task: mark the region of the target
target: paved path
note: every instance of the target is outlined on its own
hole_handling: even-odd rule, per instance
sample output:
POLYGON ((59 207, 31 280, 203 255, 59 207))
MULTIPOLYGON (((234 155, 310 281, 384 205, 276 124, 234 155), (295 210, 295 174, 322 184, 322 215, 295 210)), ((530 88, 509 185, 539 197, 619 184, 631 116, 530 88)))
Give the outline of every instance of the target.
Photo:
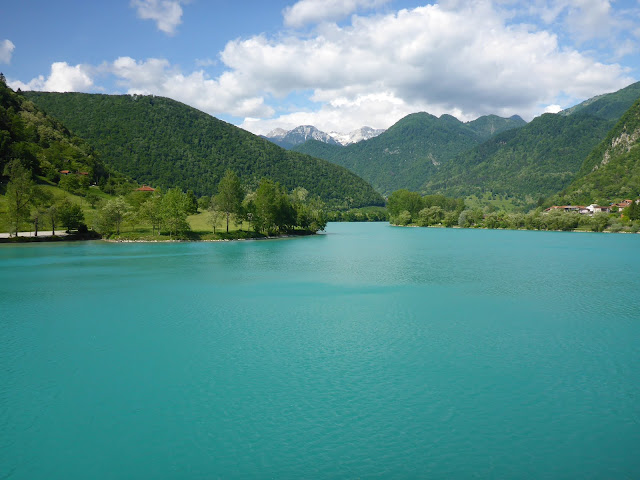
MULTIPOLYGON (((38 231, 38 237, 45 237, 54 235, 52 231, 38 231)), ((19 232, 17 236, 24 237, 35 237, 35 232, 19 232)), ((65 236, 68 234, 63 230, 56 230, 56 236, 65 236)), ((0 238, 9 238, 10 234, 8 233, 0 233, 0 238)))

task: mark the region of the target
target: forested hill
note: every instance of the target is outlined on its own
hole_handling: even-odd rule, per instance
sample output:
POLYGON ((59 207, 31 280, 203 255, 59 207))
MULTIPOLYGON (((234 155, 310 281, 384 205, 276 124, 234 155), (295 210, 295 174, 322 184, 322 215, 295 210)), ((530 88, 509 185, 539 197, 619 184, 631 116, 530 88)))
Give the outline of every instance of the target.
POLYGON ((464 123, 449 115, 438 117, 423 112, 408 115, 377 137, 344 147, 328 145, 321 142, 311 140, 294 148, 294 150, 322 158, 346 167, 355 172, 371 183, 377 190, 385 194, 401 188, 418 190, 440 166, 455 156, 474 147, 499 132, 523 126, 526 122, 519 117, 504 118, 493 116, 482 117, 472 122, 464 123))
POLYGON ((268 177, 289 189, 300 186, 334 206, 345 205, 351 206, 382 205, 384 201, 369 184, 347 169, 310 156, 285 150, 257 136, 176 101, 161 97, 133 95, 109 95, 68 93, 24 92, 25 96, 62 122, 101 153, 102 159, 109 165, 139 182, 162 187, 179 187, 185 190, 191 189, 198 195, 211 195, 227 169, 235 171, 248 186, 255 187, 262 177, 268 177))
POLYGON ((602 142, 593 150, 585 160, 579 172, 578 176, 566 190, 553 199, 553 203, 564 204, 587 205, 593 203, 600 203, 605 204, 612 201, 621 201, 625 199, 634 199, 640 196, 640 100, 638 100, 623 116, 602 142))
POLYGON ((587 100, 575 106, 560 112, 560 115, 572 115, 578 113, 584 113, 593 115, 598 117, 616 121, 620 118, 640 96, 640 82, 636 82, 616 92, 600 95, 587 100))
POLYGON ((640 96, 640 82, 616 92, 596 97, 579 105, 568 114, 544 114, 520 129, 504 132, 443 165, 419 190, 425 193, 439 193, 453 196, 480 195, 488 192, 518 199, 520 204, 532 206, 540 199, 553 195, 567 187, 578 176, 585 173, 581 171, 585 158, 605 137, 621 116, 640 96))
POLYGON ((34 104, 15 92, 6 85, 4 78, 0 76, 0 177, 3 173, 5 165, 14 159, 18 159, 25 168, 34 174, 42 176, 55 183, 59 182, 61 169, 75 173, 80 171, 87 175, 82 176, 85 180, 97 182, 108 174, 107 170, 89 144, 71 134, 67 128, 58 121, 47 115, 34 104))
POLYGON ((565 188, 574 178, 584 159, 613 126, 614 122, 590 115, 580 114, 565 117, 555 114, 544 114, 520 129, 504 132, 443 165, 420 190, 426 193, 438 193, 453 196, 482 195, 487 192, 519 199, 521 203, 535 203, 539 198, 551 195, 565 188))

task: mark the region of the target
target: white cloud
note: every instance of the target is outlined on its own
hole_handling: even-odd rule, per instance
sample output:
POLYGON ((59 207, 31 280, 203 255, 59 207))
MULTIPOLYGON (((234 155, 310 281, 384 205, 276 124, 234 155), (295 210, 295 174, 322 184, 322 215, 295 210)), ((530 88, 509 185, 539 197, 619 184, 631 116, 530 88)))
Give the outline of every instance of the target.
POLYGON ((284 21, 285 25, 292 27, 301 27, 308 24, 320 23, 326 21, 336 21, 346 17, 360 9, 367 9, 374 8, 388 2, 390 0, 300 0, 292 6, 288 7, 283 10, 284 21))
MULTIPOLYGON (((257 134, 265 134, 276 128, 292 129, 300 125, 313 125, 326 132, 335 131, 346 133, 366 125, 378 128, 387 128, 408 114, 427 109, 417 105, 407 103, 389 92, 385 92, 359 96, 352 100, 344 98, 337 98, 314 111, 300 111, 284 114, 274 118, 265 119, 255 118, 246 118, 240 127, 257 134)), ((430 113, 439 115, 446 112, 431 109, 430 113)))
POLYGON ((64 92, 85 91, 93 86, 93 80, 91 76, 91 68, 84 65, 69 66, 66 62, 56 62, 51 65, 51 70, 49 75, 46 79, 41 75, 26 83, 18 81, 10 81, 9 84, 13 89, 32 90, 58 92, 64 92))
POLYGON ((155 21, 158 29, 172 36, 176 31, 177 26, 181 23, 181 19, 183 12, 180 0, 131 0, 131 6, 137 9, 138 18, 155 21))
POLYGON ((11 60, 12 54, 15 48, 15 46, 10 40, 6 39, 0 42, 0 63, 9 64, 11 60))
POLYGON ((55 63, 49 78, 38 77, 27 84, 27 88, 77 90, 92 87, 94 75, 113 75, 121 91, 168 96, 214 115, 245 118, 243 127, 258 133, 265 133, 275 127, 291 128, 301 124, 313 124, 325 131, 348 131, 365 125, 385 129, 410 112, 425 111, 437 115, 449 113, 464 121, 486 114, 507 116, 518 114, 527 120, 558 104, 566 107, 597 94, 614 91, 633 82, 627 70, 617 64, 602 63, 575 49, 563 46, 553 32, 528 25, 512 24, 513 18, 507 9, 498 9, 488 0, 467 1, 447 0, 446 5, 430 5, 390 14, 367 17, 352 16, 350 25, 342 27, 334 23, 323 23, 311 34, 300 35, 295 32, 274 37, 261 35, 228 42, 218 58, 222 73, 212 77, 200 66, 186 72, 165 59, 153 58, 144 60, 122 57, 96 68, 55 63))
POLYGON ((204 72, 200 70, 186 75, 167 61, 163 59, 149 59, 145 61, 137 61, 129 57, 121 57, 103 68, 117 77, 119 85, 125 87, 128 93, 151 94, 166 96, 182 102, 204 111, 218 115, 223 113, 241 117, 249 116, 268 117, 274 114, 273 109, 265 105, 263 97, 259 95, 254 95, 250 90, 241 86, 236 75, 225 73, 216 79, 212 79, 204 72))
POLYGON ((196 59, 195 61, 195 65, 199 67, 208 67, 217 65, 218 63, 217 61, 209 58, 204 58, 206 59, 196 59))
POLYGON ((549 105, 544 109, 544 113, 557 113, 563 110, 563 109, 560 105, 554 104, 553 105, 549 105))
MULTIPOLYGON (((487 1, 476 1, 455 9, 431 5, 384 16, 354 17, 351 26, 343 28, 333 25, 325 25, 315 37, 267 39, 263 36, 229 42, 220 56, 242 87, 255 93, 266 92, 276 97, 284 97, 293 92, 312 91, 312 100, 326 105, 316 112, 282 116, 283 121, 301 118, 330 122, 331 112, 361 111, 359 123, 379 127, 389 126, 375 123, 364 117, 372 94, 384 94, 401 102, 413 111, 423 108, 432 113, 445 112, 467 119, 490 113, 506 115, 518 114, 530 118, 540 112, 540 106, 558 102, 559 97, 581 99, 625 86, 633 81, 619 65, 599 63, 578 51, 560 47, 557 37, 552 33, 507 24, 507 18, 487 1), (342 97, 350 107, 327 103, 342 97), (354 104, 358 98, 362 101, 359 107, 354 104)), ((254 130, 264 130, 256 120, 249 122, 254 130)))
POLYGON ((632 18, 638 16, 638 8, 626 8, 618 2, 609 0, 537 0, 529 5, 528 10, 530 14, 538 17, 548 25, 555 24, 566 30, 574 40, 579 44, 595 39, 600 40, 596 47, 600 49, 614 49, 622 38, 632 33, 637 24, 637 19, 632 18))
POLYGON ((569 27, 573 35, 581 41, 583 41, 593 38, 607 37, 615 26, 615 21, 611 15, 611 6, 609 0, 570 0, 567 21, 569 27))

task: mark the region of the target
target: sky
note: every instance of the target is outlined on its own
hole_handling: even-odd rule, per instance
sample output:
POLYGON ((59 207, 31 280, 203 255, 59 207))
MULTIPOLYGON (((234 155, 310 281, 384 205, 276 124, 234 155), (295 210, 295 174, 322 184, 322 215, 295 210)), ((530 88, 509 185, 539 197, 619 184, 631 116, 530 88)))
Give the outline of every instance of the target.
POLYGON ((435 115, 450 114, 466 122, 485 114, 519 115, 527 121, 545 112, 556 112, 596 95, 614 91, 640 80, 640 0, 445 0, 429 3, 425 0, 56 0, 3 1, 0 7, 0 69, 13 89, 118 94, 151 94, 169 97, 260 135, 276 128, 290 129, 300 125, 313 125, 326 132, 348 132, 363 126, 387 128, 409 113, 425 111, 435 115))

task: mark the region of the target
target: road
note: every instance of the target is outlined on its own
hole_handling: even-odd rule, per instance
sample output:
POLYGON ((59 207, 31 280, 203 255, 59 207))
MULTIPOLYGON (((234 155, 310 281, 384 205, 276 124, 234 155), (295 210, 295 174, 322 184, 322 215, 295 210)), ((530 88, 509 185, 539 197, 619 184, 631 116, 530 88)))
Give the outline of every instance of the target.
MULTIPOLYGON (((38 237, 45 237, 54 235, 52 231, 38 231, 38 237)), ((35 237, 35 232, 19 232, 17 236, 24 237, 35 237)), ((65 236, 68 234, 63 230, 56 230, 56 236, 65 236)), ((0 238, 9 238, 10 234, 8 233, 0 233, 0 238)))

